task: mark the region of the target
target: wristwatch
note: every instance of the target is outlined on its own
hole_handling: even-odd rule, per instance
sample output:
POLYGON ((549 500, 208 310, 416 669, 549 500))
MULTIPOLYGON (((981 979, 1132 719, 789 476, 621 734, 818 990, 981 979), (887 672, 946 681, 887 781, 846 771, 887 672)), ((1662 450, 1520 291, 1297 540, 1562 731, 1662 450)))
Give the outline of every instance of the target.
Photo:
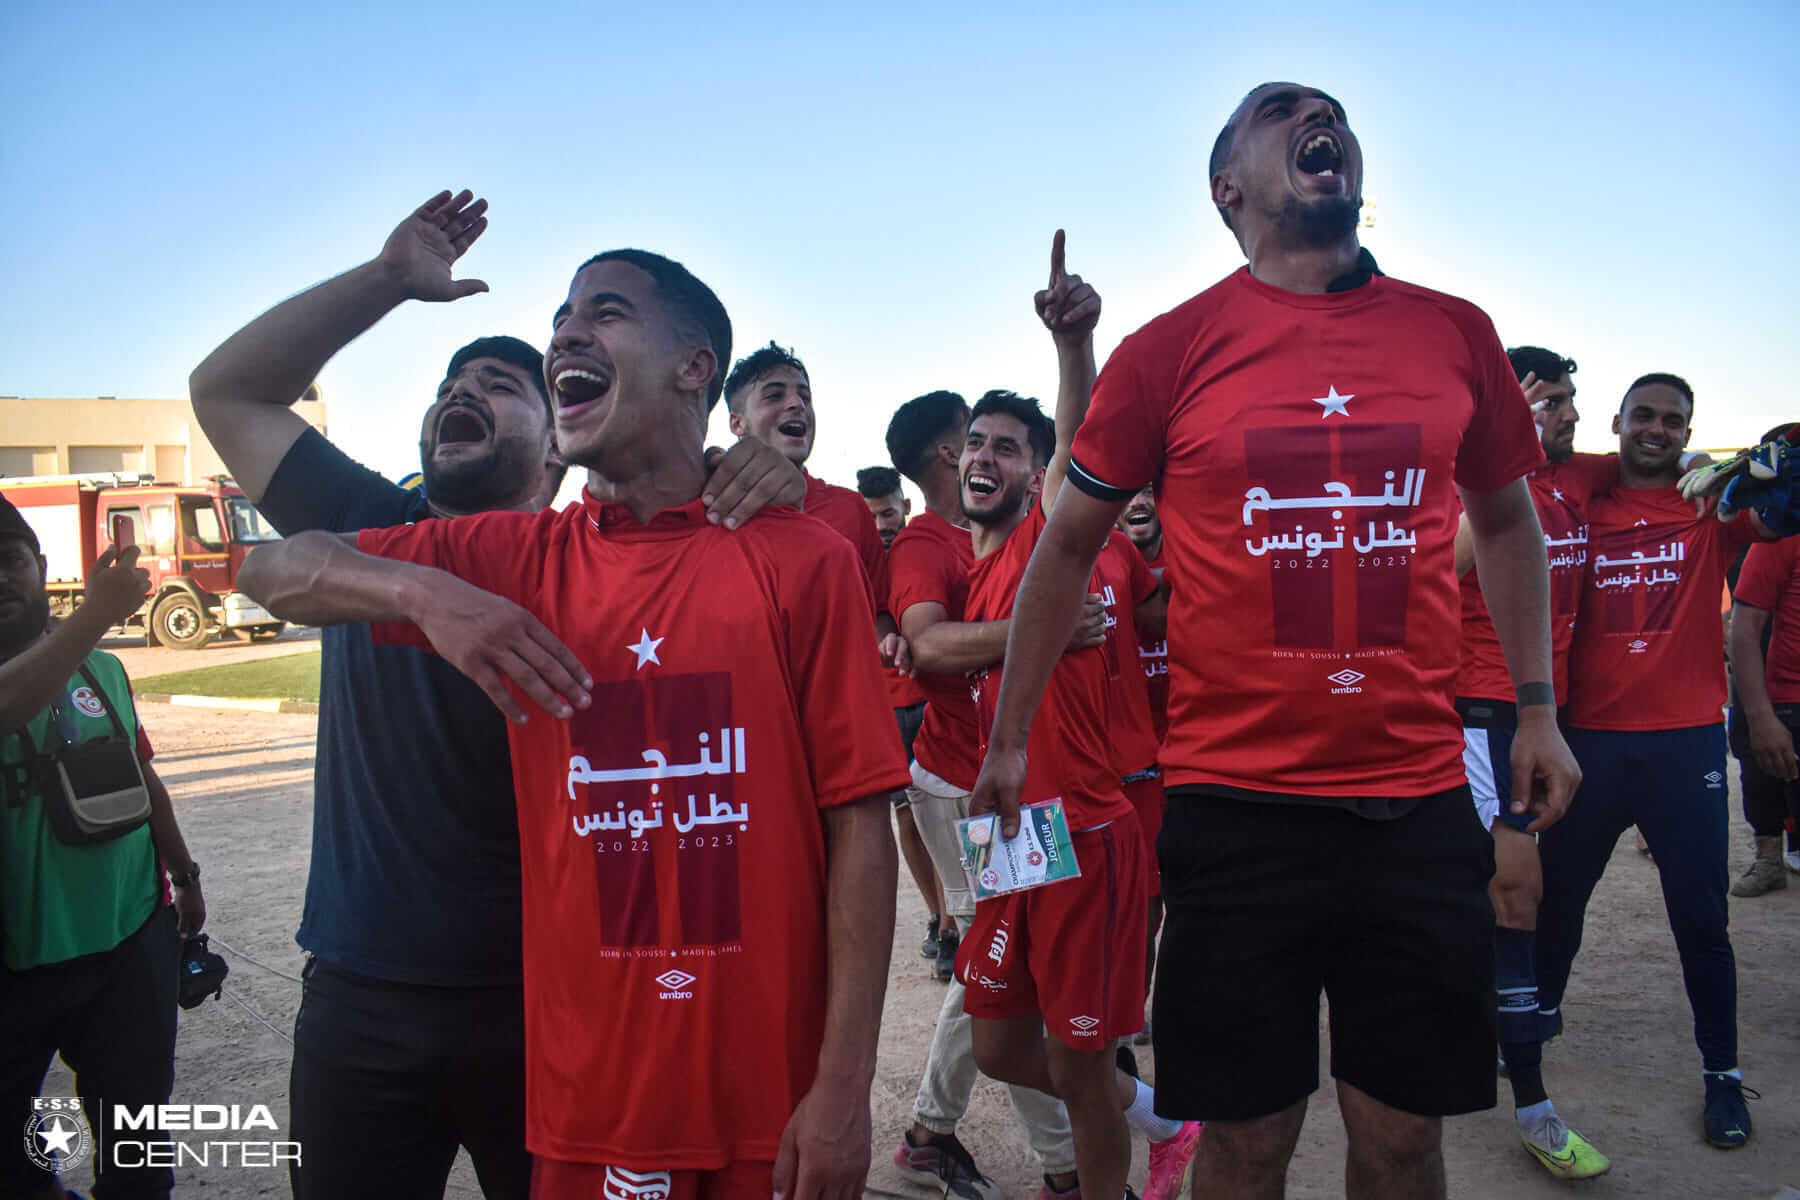
POLYGON ((180 889, 187 888, 198 881, 200 877, 200 864, 195 861, 190 864, 190 869, 185 873, 169 872, 169 880, 173 888, 180 889))

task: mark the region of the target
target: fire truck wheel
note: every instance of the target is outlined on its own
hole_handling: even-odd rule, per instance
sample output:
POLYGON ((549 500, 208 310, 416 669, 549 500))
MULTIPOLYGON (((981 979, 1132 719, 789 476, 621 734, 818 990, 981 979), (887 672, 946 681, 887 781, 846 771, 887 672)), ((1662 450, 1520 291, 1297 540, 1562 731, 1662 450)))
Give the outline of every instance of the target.
POLYGON ((164 645, 180 649, 197 649, 205 645, 212 636, 204 611, 190 594, 174 590, 157 602, 151 617, 157 639, 164 645))

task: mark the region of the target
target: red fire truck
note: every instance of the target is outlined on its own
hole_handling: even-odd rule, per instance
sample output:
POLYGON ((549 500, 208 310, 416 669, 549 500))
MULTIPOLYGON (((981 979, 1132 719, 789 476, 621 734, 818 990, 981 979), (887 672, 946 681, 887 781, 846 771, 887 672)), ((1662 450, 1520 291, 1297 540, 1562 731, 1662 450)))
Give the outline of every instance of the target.
POLYGON ((245 630, 253 638, 279 635, 284 624, 235 588, 236 575, 251 548, 280 537, 229 478, 219 475, 197 485, 157 483, 151 475, 92 474, 0 478, 0 494, 17 506, 38 535, 47 564, 47 584, 53 616, 67 615, 82 600, 86 575, 100 554, 118 542, 140 546, 138 564, 149 572, 152 587, 143 607, 126 625, 144 629, 152 643, 193 650, 205 645, 221 629, 245 630))

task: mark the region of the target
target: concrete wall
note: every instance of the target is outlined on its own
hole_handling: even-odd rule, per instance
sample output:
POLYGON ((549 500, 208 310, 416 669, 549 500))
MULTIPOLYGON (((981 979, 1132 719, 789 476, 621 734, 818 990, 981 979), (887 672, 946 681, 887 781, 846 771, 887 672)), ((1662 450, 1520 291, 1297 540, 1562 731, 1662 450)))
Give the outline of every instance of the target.
MULTIPOLYGON (((194 420, 190 403, 185 399, 136 399, 109 397, 59 398, 0 397, 0 476, 104 472, 153 472, 159 482, 190 483, 228 471, 194 420)), ((326 407, 315 385, 294 408, 311 426, 326 431, 326 407)))

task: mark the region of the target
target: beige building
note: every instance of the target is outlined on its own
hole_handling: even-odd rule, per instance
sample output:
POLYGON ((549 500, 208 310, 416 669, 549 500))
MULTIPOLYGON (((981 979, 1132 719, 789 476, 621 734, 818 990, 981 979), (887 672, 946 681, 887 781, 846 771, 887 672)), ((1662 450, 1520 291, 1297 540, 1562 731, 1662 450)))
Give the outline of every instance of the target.
MULTIPOLYGON (((132 399, 107 396, 83 398, 28 398, 0 396, 0 477, 94 473, 153 474, 158 482, 190 484, 228 471, 200 429, 187 399, 132 399)), ((323 433, 326 429, 326 407, 315 384, 294 410, 323 433)))

